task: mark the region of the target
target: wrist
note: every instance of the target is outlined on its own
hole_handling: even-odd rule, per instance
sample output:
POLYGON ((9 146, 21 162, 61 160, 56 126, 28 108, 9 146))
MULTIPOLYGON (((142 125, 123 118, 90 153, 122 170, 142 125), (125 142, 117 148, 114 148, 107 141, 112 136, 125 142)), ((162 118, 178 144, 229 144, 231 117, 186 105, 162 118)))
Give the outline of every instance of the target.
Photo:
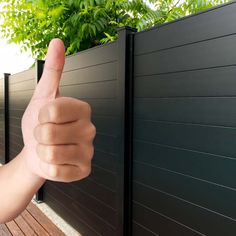
POLYGON ((28 149, 28 148, 24 146, 20 153, 19 152, 19 157, 21 165, 18 167, 20 168, 22 173, 28 181, 33 182, 43 183, 42 184, 45 182, 45 178, 44 178, 37 173, 36 166, 37 166, 35 162, 33 167, 31 159, 33 158, 32 155, 32 151, 28 149))

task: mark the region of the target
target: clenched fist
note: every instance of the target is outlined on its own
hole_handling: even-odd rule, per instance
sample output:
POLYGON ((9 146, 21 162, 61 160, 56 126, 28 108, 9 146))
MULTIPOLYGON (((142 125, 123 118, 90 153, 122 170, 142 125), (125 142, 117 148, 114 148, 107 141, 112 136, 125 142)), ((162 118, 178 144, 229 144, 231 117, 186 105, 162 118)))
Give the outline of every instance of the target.
POLYGON ((24 144, 23 150, 27 166, 32 173, 42 178, 56 181, 69 182, 79 180, 89 175, 91 168, 91 160, 94 152, 93 145, 93 140, 95 136, 95 128, 91 121, 91 108, 87 103, 70 97, 60 97, 59 92, 59 85, 65 60, 65 51, 63 42, 58 39, 53 39, 50 44, 47 55, 43 74, 38 84, 30 102, 22 118, 22 129, 24 144))

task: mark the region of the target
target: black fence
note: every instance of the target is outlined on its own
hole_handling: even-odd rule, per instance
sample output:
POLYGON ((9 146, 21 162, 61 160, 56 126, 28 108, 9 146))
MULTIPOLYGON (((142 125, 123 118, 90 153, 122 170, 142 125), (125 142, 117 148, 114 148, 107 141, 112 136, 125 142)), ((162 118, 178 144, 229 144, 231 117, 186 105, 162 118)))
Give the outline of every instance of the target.
MULTIPOLYGON (((236 3, 233 2, 186 18, 138 33, 128 28, 119 29, 119 39, 113 43, 93 48, 67 58, 60 89, 62 96, 70 96, 87 101, 91 105, 93 112, 93 121, 97 129, 97 135, 95 141, 95 152, 91 176, 81 181, 68 184, 47 181, 44 187, 43 200, 83 235, 96 236, 126 235, 145 236, 163 235, 168 236, 223 236, 236 236, 236 87, 236 3)), ((0 156, 2 163, 15 157, 23 146, 20 126, 21 118, 34 90, 41 73, 40 65, 38 72, 33 69, 11 76, 6 75, 0 86, 0 101, 2 112, 0 118, 0 156)))

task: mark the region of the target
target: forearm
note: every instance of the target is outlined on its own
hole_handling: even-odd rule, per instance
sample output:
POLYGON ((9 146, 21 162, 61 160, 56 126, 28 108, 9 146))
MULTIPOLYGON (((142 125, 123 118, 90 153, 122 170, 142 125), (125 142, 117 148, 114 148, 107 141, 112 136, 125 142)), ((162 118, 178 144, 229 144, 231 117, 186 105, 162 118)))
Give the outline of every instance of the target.
POLYGON ((22 212, 31 200, 36 191, 41 187, 45 180, 42 178, 37 176, 29 171, 26 164, 24 149, 18 154, 16 158, 9 163, 5 165, 0 167, 0 223, 9 221, 13 219, 22 212))

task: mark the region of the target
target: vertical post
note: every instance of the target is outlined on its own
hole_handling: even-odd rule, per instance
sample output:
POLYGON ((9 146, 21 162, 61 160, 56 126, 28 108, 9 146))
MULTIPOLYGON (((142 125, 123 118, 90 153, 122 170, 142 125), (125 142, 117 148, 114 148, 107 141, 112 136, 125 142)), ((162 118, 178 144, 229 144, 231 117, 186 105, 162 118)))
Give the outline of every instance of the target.
MULTIPOLYGON (((44 64, 45 62, 42 60, 37 60, 36 63, 36 83, 38 83, 41 77, 43 72, 44 64)), ((42 186, 38 191, 35 196, 35 200, 38 204, 39 203, 43 202, 43 192, 44 186, 42 186)))
POLYGON ((4 149, 5 160, 5 164, 9 162, 10 161, 9 150, 9 80, 10 74, 8 73, 4 73, 4 145, 5 151, 4 149))
POLYGON ((121 227, 123 231, 119 234, 125 236, 132 235, 132 151, 133 147, 132 143, 133 127, 133 39, 136 29, 128 27, 123 27, 118 30, 118 42, 117 40, 118 48, 118 89, 117 93, 119 105, 119 114, 122 114, 121 121, 121 135, 120 137, 122 142, 121 155, 120 165, 121 183, 121 192, 122 196, 120 202, 120 209, 122 209, 122 217, 123 221, 121 227))

